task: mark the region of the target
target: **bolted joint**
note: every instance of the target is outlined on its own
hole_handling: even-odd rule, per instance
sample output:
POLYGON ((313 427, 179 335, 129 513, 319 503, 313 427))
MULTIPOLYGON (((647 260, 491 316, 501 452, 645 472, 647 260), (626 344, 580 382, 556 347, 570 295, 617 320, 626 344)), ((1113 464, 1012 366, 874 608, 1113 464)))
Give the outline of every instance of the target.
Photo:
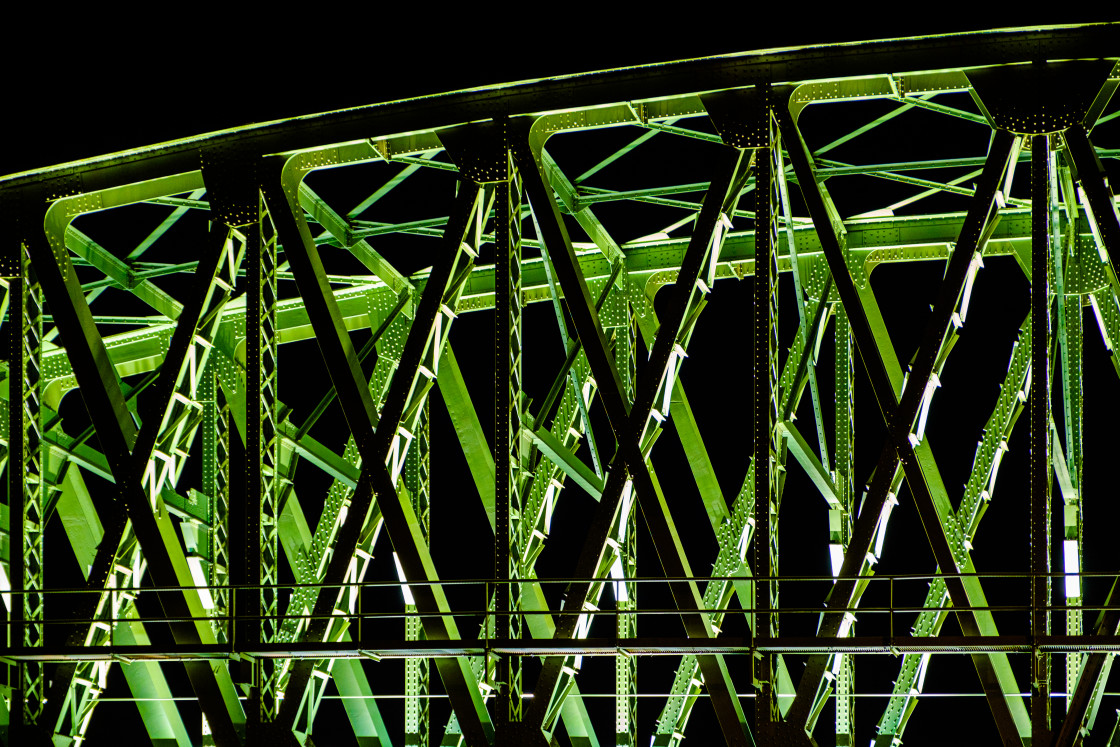
POLYGON ((504 118, 461 126, 439 131, 437 136, 451 159, 457 167, 461 176, 480 184, 507 182, 511 177, 508 154, 510 127, 508 119, 504 118))
POLYGON ((238 145, 218 145, 200 151, 201 168, 210 206, 212 219, 234 228, 256 224, 259 219, 259 181, 258 168, 260 159, 256 153, 238 145))
POLYGON ((1038 135, 1060 132, 1085 121, 1088 114, 1097 109, 1097 100, 1102 94, 1115 63, 1105 59, 988 67, 966 71, 974 100, 993 127, 1022 135, 1038 135))
POLYGON ((772 144, 770 114, 774 106, 786 106, 790 89, 775 89, 767 85, 744 89, 721 91, 699 96, 713 125, 726 145, 742 149, 755 148, 769 148, 772 144))

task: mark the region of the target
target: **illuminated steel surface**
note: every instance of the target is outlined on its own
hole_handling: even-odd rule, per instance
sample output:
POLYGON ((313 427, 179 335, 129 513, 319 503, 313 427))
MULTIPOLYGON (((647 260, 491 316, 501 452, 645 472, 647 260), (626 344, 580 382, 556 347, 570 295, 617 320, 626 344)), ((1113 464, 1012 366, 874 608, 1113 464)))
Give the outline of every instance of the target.
POLYGON ((6 503, 0 506, 0 581, 6 618, 0 735, 9 745, 115 744, 136 712, 152 744, 570 745, 789 744, 1119 744, 1112 660, 1120 646, 1112 439, 1120 321, 1120 220, 1110 182, 1120 150, 1120 24, 1090 24, 755 52, 491 87, 253 125, 0 178, 6 503))

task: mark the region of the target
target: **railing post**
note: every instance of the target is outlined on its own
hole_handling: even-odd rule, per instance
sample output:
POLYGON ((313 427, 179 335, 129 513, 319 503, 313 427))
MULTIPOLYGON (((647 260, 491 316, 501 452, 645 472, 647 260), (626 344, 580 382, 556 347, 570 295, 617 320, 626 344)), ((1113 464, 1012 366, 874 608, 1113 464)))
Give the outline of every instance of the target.
POLYGON ((889 607, 888 611, 889 619, 889 637, 893 642, 894 636, 893 618, 894 608, 894 576, 888 578, 889 586, 889 607))

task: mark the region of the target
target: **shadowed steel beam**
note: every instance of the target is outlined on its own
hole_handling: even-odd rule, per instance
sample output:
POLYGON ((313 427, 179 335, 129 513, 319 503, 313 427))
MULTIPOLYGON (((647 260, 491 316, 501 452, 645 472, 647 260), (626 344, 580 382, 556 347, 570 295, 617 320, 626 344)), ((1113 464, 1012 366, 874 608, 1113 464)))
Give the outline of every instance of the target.
MULTIPOLYGON (((619 444, 619 454, 609 475, 600 504, 578 563, 576 575, 599 564, 609 527, 613 525, 625 484, 620 455, 635 482, 641 507, 668 577, 692 577, 663 497, 646 465, 639 443, 676 342, 676 337, 688 308, 721 211, 738 174, 743 175, 743 153, 735 151, 726 154, 709 191, 673 290, 675 297, 655 341, 647 365, 641 370, 633 409, 628 406, 613 358, 608 353, 602 327, 550 188, 545 182, 539 164, 527 143, 517 143, 517 162, 560 282, 619 444)), ((723 660, 717 656, 701 656, 701 665, 725 739, 731 744, 753 744, 723 660)), ((690 636, 709 638, 713 633, 706 615, 687 611, 702 609, 702 600, 693 581, 669 584, 690 636)), ((542 724, 564 660, 553 658, 546 661, 527 722, 542 724)), ((564 612, 582 611, 590 584, 579 581, 568 588, 564 612)), ((570 638, 577 624, 578 615, 567 614, 558 625, 557 638, 570 638)))
POLYGON ((776 81, 889 74, 901 70, 935 70, 1032 61, 1043 48, 1050 60, 1114 56, 1116 30, 1113 24, 1094 24, 1077 28, 1022 29, 942 35, 913 40, 890 40, 739 54, 603 72, 593 75, 569 76, 386 104, 382 104, 253 125, 184 139, 171 143, 0 179, 0 190, 18 189, 81 172, 87 190, 197 169, 199 146, 223 146, 236 143, 257 153, 282 153, 332 142, 363 140, 375 132, 411 132, 421 128, 458 125, 463 121, 462 111, 471 111, 474 120, 555 110, 558 96, 567 108, 588 107, 617 102, 650 100, 685 92, 704 91, 776 81), (129 169, 110 168, 128 163, 129 169))
MULTIPOLYGON (((545 182, 533 153, 527 144, 519 143, 513 152, 541 232, 573 316, 582 347, 601 390, 608 390, 603 399, 613 398, 607 413, 617 434, 624 424, 615 422, 620 408, 626 417, 627 406, 620 394, 621 383, 612 357, 607 354, 605 338, 586 285, 576 267, 576 259, 550 188, 545 182), (615 386, 603 386, 603 382, 614 382, 615 386)), ((609 473, 602 500, 589 529, 589 535, 579 559, 576 573, 589 578, 599 564, 609 532, 615 521, 625 482, 625 470, 618 464, 609 473)), ((533 703, 525 720, 539 728, 543 723, 564 662, 563 657, 546 660, 535 690, 533 703)), ((563 612, 572 613, 570 606, 577 606, 582 612, 584 601, 590 591, 590 583, 580 583, 569 588, 563 612)), ((558 639, 572 638, 576 631, 578 615, 567 614, 560 617, 555 634, 558 639)))
MULTIPOLYGON (((103 341, 98 333, 65 247, 61 242, 47 247, 45 238, 31 242, 32 260, 52 309, 90 415, 119 487, 120 499, 127 511, 155 582, 162 586, 177 587, 179 580, 142 483, 144 467, 148 460, 149 454, 132 454, 137 434, 103 341)), ((188 663, 186 669, 219 745, 237 745, 240 740, 213 671, 207 663, 188 663)), ((159 595, 166 613, 175 621, 171 623, 172 633, 181 643, 200 643, 197 624, 209 625, 208 621, 194 622, 186 599, 180 592, 170 592, 159 595)), ((176 332, 189 325, 188 345, 194 333, 194 325, 184 312, 176 332)), ((214 251, 213 267, 205 282, 208 287, 218 260, 218 252, 214 251)), ((180 371, 171 372, 167 362, 167 375, 174 381, 180 371)), ((226 228, 215 231, 224 244, 226 228)), ((154 428, 158 428, 160 418, 153 416, 154 428)), ((200 311, 204 296, 199 296, 197 305, 200 311)))
MULTIPOLYGON (((921 463, 910 440, 913 424, 967 278, 973 255, 982 248, 983 235, 991 215, 993 203, 1011 155, 1014 137, 1005 131, 995 132, 986 164, 967 216, 900 400, 896 396, 864 309, 845 264, 838 236, 844 231, 826 205, 821 188, 811 188, 816 182, 804 143, 787 109, 779 106, 779 123, 790 144, 790 157, 850 321, 853 334, 871 380, 872 388, 891 436, 882 453, 829 602, 830 614, 826 614, 818 634, 823 637, 837 636, 843 616, 838 613, 848 609, 856 589, 855 580, 867 554, 887 496, 896 462, 901 461, 940 568, 968 570, 972 564, 962 546, 953 545, 946 533, 959 534, 951 518, 935 501, 927 473, 933 465, 921 463)), ((973 657, 1004 741, 1017 744, 1023 731, 1020 699, 1006 699, 999 674, 985 657, 973 657)), ((810 657, 788 719, 802 725, 810 724, 810 709, 827 667, 827 657, 810 657)), ((957 579, 947 584, 956 607, 965 608, 982 592, 977 584, 957 579)), ((966 634, 979 634, 977 617, 972 613, 957 613, 966 634)))
MULTIPOLYGON (((1032 575, 1030 631, 1035 636, 1050 634, 1051 581, 1049 576, 1050 566, 1051 501, 1050 424, 1050 366, 1051 248, 1050 244, 1051 190, 1051 156, 1048 135, 1036 135, 1031 140, 1031 168, 1030 173, 1032 208, 1031 350, 1030 431, 1031 466, 1030 491, 1030 559, 1032 575)), ((1030 711, 1032 747, 1043 747, 1050 743, 1050 655, 1039 651, 1032 658, 1030 711)))
MULTIPOLYGON (((322 581, 328 587, 342 582, 375 494, 407 580, 439 580, 409 500, 398 495, 385 464, 433 332, 455 264, 479 196, 478 186, 460 183, 440 255, 422 294, 397 372, 394 377, 379 418, 320 260, 298 206, 290 203, 279 177, 266 181, 265 192, 290 262, 332 380, 362 458, 362 474, 346 519, 339 531, 331 561, 322 581)), ((465 734, 474 745, 493 742, 493 727, 465 659, 438 659, 436 664, 465 734)), ((423 619, 428 640, 454 640, 459 636, 452 620, 438 615, 450 609, 440 587, 421 584, 412 587, 417 609, 432 616, 423 619)), ((278 721, 290 728, 298 713, 314 662, 300 662, 294 666, 278 721)), ((319 594, 312 614, 317 616, 305 635, 307 640, 322 639, 334 601, 330 594, 319 594)))
MULTIPOLYGON (((1120 254, 1120 222, 1113 194, 1107 182, 1107 174, 1093 150, 1087 135, 1081 125, 1075 125, 1064 132, 1065 141, 1088 205, 1091 220, 1094 224, 1095 232, 1107 253, 1114 277, 1120 254)), ((1079 744, 1086 732, 1084 726, 1098 682, 1106 669, 1107 654, 1094 652, 1085 657, 1076 689, 1069 701, 1066 716, 1054 744, 1058 747, 1067 747, 1079 744)), ((1110 609, 1102 612, 1098 618, 1095 631, 1098 636, 1115 635, 1120 628, 1120 609, 1110 609)), ((1114 583, 1109 593, 1106 605, 1116 605, 1120 587, 1119 581, 1114 583)))
MULTIPOLYGON (((212 280, 222 258, 226 239, 224 227, 213 230, 209 250, 196 268, 194 287, 186 307, 180 307, 179 322, 175 328, 162 366, 141 413, 142 427, 131 450, 133 467, 143 473, 147 466, 173 392, 182 373, 184 361, 194 339, 204 308, 210 306, 214 288, 212 280)), ((106 516, 107 526, 87 581, 87 589, 104 589, 125 528, 124 515, 106 516)), ((67 664, 59 668, 53 679, 45 723, 60 724, 75 668, 67 664)), ((80 619, 94 620, 99 594, 85 594, 79 603, 83 607, 80 619)), ((80 629, 70 641, 78 646, 85 641, 85 633, 80 629)), ((57 238, 58 231, 51 234, 57 238)))
MULTIPOLYGON (((212 299, 214 286, 212 281, 222 259, 227 238, 225 226, 214 228, 210 240, 210 246, 196 269, 194 286, 186 306, 182 308, 162 366, 154 384, 149 389, 141 416, 142 425, 131 454, 132 466, 142 474, 149 463, 166 411, 179 380, 187 354, 194 341, 199 321, 212 299)), ((125 516, 119 515, 105 517, 107 525, 87 580, 87 587, 90 591, 104 589, 125 529, 125 516)), ((44 723, 59 724, 75 672, 74 665, 66 664, 58 668, 53 678, 44 723)), ((95 620, 100 594, 82 594, 78 619, 95 620)), ((71 644, 80 645, 85 641, 85 629, 78 629, 71 638, 71 644)), ((119 466, 113 476, 120 480, 119 466)))
MULTIPOLYGON (((781 168, 780 143, 771 115, 774 93, 768 87, 761 130, 767 148, 758 150, 755 197, 755 232, 756 240, 751 341, 753 349, 752 382, 754 497, 755 530, 752 549, 754 570, 758 578, 755 583, 753 633, 759 637, 777 637, 779 633, 778 584, 772 577, 778 574, 779 463, 780 444, 775 439, 779 417, 777 329, 778 319, 777 276, 777 246, 778 180, 775 172, 781 168)), ((754 661, 757 695, 754 706, 756 728, 764 740, 776 739, 781 727, 781 716, 777 707, 774 656, 764 653, 754 661)), ((778 101, 778 108, 784 108, 786 102, 778 101)))
MULTIPOLYGON (((992 499, 989 489, 993 486, 1002 462, 1002 453, 1023 408, 1021 393, 1029 390, 1031 319, 1029 313, 1019 331, 995 408, 984 429, 984 437, 977 447, 973 468, 957 513, 969 541, 973 541, 988 501, 992 499)), ((888 747, 896 737, 900 738, 916 705, 913 693, 921 690, 920 685, 916 686, 929 664, 929 657, 908 653, 903 658, 891 697, 877 728, 876 747, 888 747)), ((937 636, 949 613, 946 587, 943 579, 935 579, 923 603, 923 609, 912 628, 912 636, 937 636)))

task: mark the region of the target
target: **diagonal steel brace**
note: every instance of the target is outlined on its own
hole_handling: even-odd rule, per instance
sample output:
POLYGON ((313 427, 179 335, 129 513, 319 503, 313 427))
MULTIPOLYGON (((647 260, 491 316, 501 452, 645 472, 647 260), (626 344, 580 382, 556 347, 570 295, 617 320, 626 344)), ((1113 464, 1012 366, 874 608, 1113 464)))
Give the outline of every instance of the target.
MULTIPOLYGON (((175 587, 180 584, 151 505, 142 485, 142 476, 151 453, 142 453, 136 446, 155 441, 148 428, 158 433, 162 412, 154 413, 160 402, 152 402, 152 410, 139 434, 126 407, 120 384, 64 246, 48 246, 46 240, 35 238, 30 245, 32 260, 52 309, 90 415, 120 491, 120 497, 146 558, 154 581, 161 586, 175 587)), ((193 335, 222 253, 226 230, 223 226, 212 231, 210 248, 196 275, 206 287, 192 298, 180 316, 175 335, 179 337, 179 357, 166 360, 160 378, 170 378, 172 390, 193 335)), ((240 740, 214 674, 208 662, 187 663, 186 670, 219 744, 237 745, 240 740)), ((199 643, 199 633, 184 595, 172 592, 159 595, 177 642, 199 643)), ((107 532, 104 543, 113 539, 107 532)))
MULTIPOLYGON (((362 372, 301 210, 289 202, 279 180, 269 180, 265 187, 266 199, 275 206, 273 215, 332 380, 362 458, 362 473, 345 523, 340 528, 331 561, 322 581, 325 588, 342 583, 375 495, 407 580, 429 582, 439 580, 409 500, 398 495, 385 463, 420 370, 421 361, 432 340, 433 332, 471 217, 478 205, 479 187, 461 182, 445 235, 443 253, 434 266, 416 310, 399 367, 394 376, 379 419, 362 372)), ((437 658, 436 664, 465 733, 472 744, 492 743, 494 730, 468 664, 463 657, 455 659, 437 658)), ((422 618, 428 640, 452 640, 459 636, 451 618, 441 616, 450 608, 440 586, 421 582, 412 587, 417 609, 431 616, 422 618)), ((290 727, 296 719, 315 661, 306 659, 293 666, 279 722, 290 727)), ((320 593, 306 637, 324 634, 333 603, 332 595, 320 593)))
MULTIPOLYGON (((692 577, 664 498, 646 463, 639 444, 663 378, 726 199, 738 197, 737 176, 745 173, 743 152, 737 150, 726 153, 706 197, 672 294, 670 309, 663 320, 648 362, 640 371, 634 407, 628 405, 591 297, 552 193, 541 174, 541 166, 526 142, 515 149, 517 163, 561 285, 619 445, 616 464, 608 476, 603 495, 580 556, 575 575, 579 579, 590 578, 602 554, 609 527, 613 524, 625 485, 627 470, 635 483, 643 512, 668 577, 692 577)), ((702 656, 701 665, 725 738, 729 744, 753 744, 722 656, 702 656)), ((707 616, 699 612, 704 603, 693 580, 671 583, 670 587, 691 637, 713 637, 713 632, 707 616)), ((563 665, 562 657, 547 658, 526 720, 539 725, 543 722, 563 665)), ((563 613, 557 625, 557 638, 572 637, 591 584, 583 579, 568 587, 563 613)))
MULTIPOLYGON (((1088 210, 1101 243, 1106 249, 1109 263, 1114 271, 1120 263, 1120 223, 1113 194, 1107 180, 1106 172, 1082 126, 1074 126, 1064 132, 1067 147, 1088 202, 1088 210)), ((1085 657, 1077 687, 1069 702, 1066 716, 1055 742, 1055 747, 1064 747, 1079 744, 1084 736, 1084 723, 1099 680, 1106 671, 1107 654, 1094 652, 1085 657)), ((1103 612, 1097 622, 1095 634, 1114 636, 1120 629, 1120 610, 1113 608, 1103 612)), ((1120 580, 1110 590, 1106 604, 1112 608, 1120 595, 1120 580)))
MULTIPOLYGON (((857 589, 857 577, 876 530, 897 463, 901 462, 939 566, 950 572, 960 569, 962 556, 967 567, 971 564, 963 547, 952 548, 932 493, 930 463, 917 455, 910 435, 928 382, 965 285, 970 264, 990 220, 994 202, 1014 145, 1014 136, 1001 130, 995 133, 983 172, 948 267, 899 402, 855 285, 846 266, 834 216, 817 181, 804 142, 787 107, 777 107, 779 126, 789 146, 790 158, 849 319, 853 333, 890 435, 879 461, 841 569, 818 634, 822 637, 835 637, 857 589)), ((1021 741, 1018 725, 988 657, 976 656, 974 660, 1004 741, 1015 745, 1021 741)), ((811 708, 827 667, 828 655, 811 656, 787 718, 805 726, 811 721, 811 708)), ((957 577, 947 582, 965 634, 980 633, 975 613, 965 612, 980 587, 966 588, 966 583, 957 577)))

